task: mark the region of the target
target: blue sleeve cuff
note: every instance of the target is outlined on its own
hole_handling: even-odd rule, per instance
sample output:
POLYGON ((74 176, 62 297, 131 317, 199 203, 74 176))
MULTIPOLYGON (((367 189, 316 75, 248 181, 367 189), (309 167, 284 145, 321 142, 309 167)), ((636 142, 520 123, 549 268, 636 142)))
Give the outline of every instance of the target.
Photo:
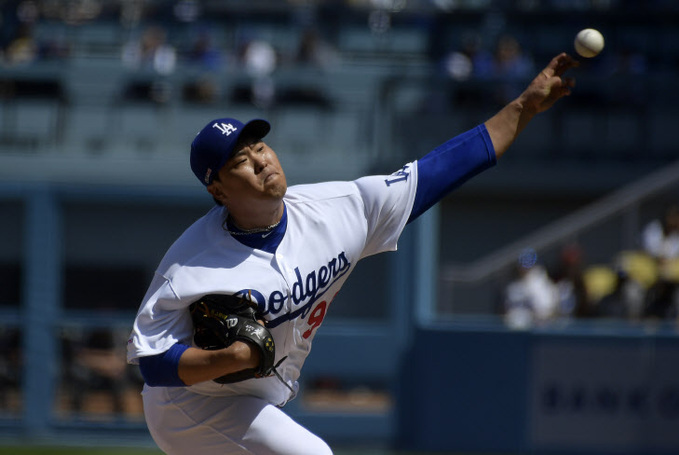
POLYGON ((410 223, 452 191, 477 174, 495 165, 497 161, 492 141, 484 125, 482 124, 451 139, 430 152, 417 162, 418 170, 418 185, 413 208, 408 223, 410 223))
POLYGON ((142 376, 146 384, 153 387, 182 387, 187 385, 179 378, 178 371, 178 367, 180 356, 190 347, 179 343, 176 343, 166 352, 152 356, 142 357, 139 360, 139 365, 142 376))

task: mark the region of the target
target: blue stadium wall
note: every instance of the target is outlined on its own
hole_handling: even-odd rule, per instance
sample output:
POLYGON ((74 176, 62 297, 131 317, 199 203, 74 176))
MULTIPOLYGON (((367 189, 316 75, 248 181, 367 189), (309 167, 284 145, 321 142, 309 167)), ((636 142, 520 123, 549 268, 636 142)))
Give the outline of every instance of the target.
POLYGON ((423 451, 495 453, 670 455, 679 452, 679 341, 672 327, 600 327, 576 325, 566 328, 523 332, 440 328, 420 328, 415 331, 412 345, 402 365, 397 429, 395 433, 395 446, 423 451))

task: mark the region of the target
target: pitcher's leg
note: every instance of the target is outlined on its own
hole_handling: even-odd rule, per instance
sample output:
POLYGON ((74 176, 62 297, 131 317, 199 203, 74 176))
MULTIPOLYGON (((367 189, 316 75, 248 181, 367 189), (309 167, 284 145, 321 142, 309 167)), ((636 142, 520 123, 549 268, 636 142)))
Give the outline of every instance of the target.
POLYGON ((200 395, 180 388, 155 388, 145 387, 143 394, 145 416, 150 433, 162 451, 170 455, 196 455, 196 453, 222 455, 332 455, 332 451, 324 441, 297 423, 280 409, 254 397, 217 397, 200 395))

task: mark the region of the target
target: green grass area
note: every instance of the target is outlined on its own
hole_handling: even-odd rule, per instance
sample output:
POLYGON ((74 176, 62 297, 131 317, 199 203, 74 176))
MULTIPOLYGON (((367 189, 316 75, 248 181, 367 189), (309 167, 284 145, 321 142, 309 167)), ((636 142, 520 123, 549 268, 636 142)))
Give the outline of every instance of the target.
MULTIPOLYGON (((0 455, 163 455, 163 452, 157 449, 151 448, 121 447, 89 447, 79 446, 75 447, 59 446, 14 445, 10 446, 0 446, 0 455)), ((335 449, 335 455, 422 455, 414 452, 393 452, 376 449, 355 449, 335 449)), ((437 454, 427 453, 427 455, 466 455, 464 454, 450 454, 439 453, 437 454)))
MULTIPOLYGON (((90 447, 23 446, 0 446, 0 455, 164 455, 159 449, 148 449, 125 447, 116 448, 90 447)), ((336 450, 334 455, 388 455, 389 452, 378 450, 346 450, 336 450)), ((399 453, 399 455, 418 455, 414 454, 399 453)))
POLYGON ((163 455, 162 451, 155 449, 144 449, 124 447, 118 448, 102 448, 80 447, 57 447, 15 446, 9 447, 0 447, 0 455, 123 455, 163 455))
MULTIPOLYGON (((118 448, 103 448, 81 447, 0 447, 0 455, 163 455, 163 452, 156 449, 144 449, 124 447, 118 448)), ((336 451, 336 455, 386 455, 384 452, 358 451, 336 451)))

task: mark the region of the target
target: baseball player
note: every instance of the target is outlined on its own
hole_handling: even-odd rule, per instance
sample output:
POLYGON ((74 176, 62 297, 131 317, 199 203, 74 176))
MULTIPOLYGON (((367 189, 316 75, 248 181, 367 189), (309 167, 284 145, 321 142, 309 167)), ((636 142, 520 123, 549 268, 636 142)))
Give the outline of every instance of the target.
POLYGON ((367 176, 353 181, 287 186, 285 174, 273 149, 263 140, 271 128, 267 121, 258 119, 244 123, 232 118, 213 119, 198 133, 191 145, 191 168, 217 204, 180 236, 163 257, 140 307, 128 344, 128 361, 139 366, 146 383, 142 392, 146 423, 157 445, 167 454, 240 454, 325 455, 333 452, 325 442, 287 416, 281 408, 298 393, 298 379, 315 337, 336 295, 361 258, 396 249, 399 236, 406 225, 467 179, 494 165, 533 116, 551 107, 557 100, 570 93, 575 81, 562 75, 578 63, 566 54, 560 54, 531 82, 523 93, 483 124, 452 139, 390 175, 367 176), (200 349, 189 306, 206 295, 240 295, 257 305, 257 327, 268 330, 275 342, 275 373, 232 382, 217 379, 240 372, 256 370, 262 361, 262 352, 251 342, 239 340, 219 349, 200 349))

